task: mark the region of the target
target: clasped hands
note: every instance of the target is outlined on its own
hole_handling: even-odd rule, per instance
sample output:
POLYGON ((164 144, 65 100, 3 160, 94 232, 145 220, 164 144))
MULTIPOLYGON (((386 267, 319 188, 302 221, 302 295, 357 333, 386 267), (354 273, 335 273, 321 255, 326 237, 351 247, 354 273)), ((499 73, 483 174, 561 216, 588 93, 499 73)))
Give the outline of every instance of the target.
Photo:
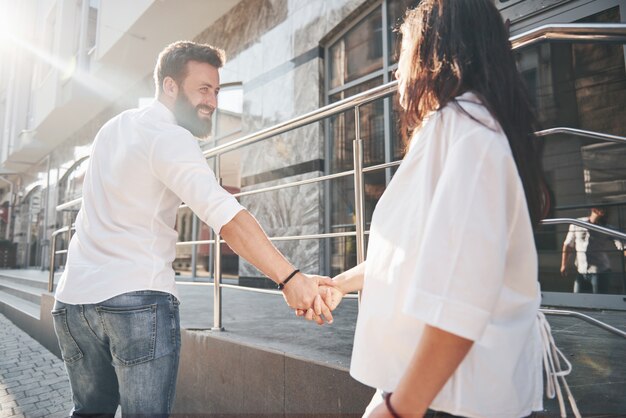
POLYGON ((323 325, 325 320, 329 324, 333 322, 332 312, 339 304, 344 294, 335 284, 331 278, 325 276, 309 275, 298 273, 285 287, 283 291, 283 295, 288 305, 295 310, 297 316, 303 316, 305 319, 315 321, 318 325, 323 325))

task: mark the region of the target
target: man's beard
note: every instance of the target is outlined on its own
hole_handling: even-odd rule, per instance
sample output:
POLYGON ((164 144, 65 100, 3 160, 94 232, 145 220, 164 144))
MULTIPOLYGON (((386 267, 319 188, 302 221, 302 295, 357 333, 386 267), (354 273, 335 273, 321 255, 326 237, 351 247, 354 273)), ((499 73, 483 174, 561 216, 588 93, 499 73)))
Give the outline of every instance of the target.
MULTIPOLYGON (((211 109, 210 107, 203 105, 199 105, 194 107, 186 95, 181 90, 174 104, 174 114, 179 125, 184 128, 190 131, 195 137, 203 139, 208 137, 212 130, 212 118, 204 118, 199 116, 198 111, 200 109, 211 109)), ((211 110, 211 114, 214 110, 214 109, 211 110)))

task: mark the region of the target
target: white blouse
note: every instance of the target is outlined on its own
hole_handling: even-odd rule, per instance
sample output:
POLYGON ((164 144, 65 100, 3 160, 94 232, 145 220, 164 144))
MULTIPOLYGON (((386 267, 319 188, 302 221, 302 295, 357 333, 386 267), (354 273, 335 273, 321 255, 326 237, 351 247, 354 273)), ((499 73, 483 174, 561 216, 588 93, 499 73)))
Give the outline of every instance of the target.
POLYGON ((536 250, 524 192, 507 139, 500 127, 474 94, 467 93, 457 98, 459 105, 450 104, 430 117, 415 135, 407 155, 378 203, 373 216, 367 255, 363 296, 356 329, 351 368, 351 376, 367 385, 393 392, 416 349, 426 324, 474 341, 473 347, 432 403, 432 409, 469 417, 519 418, 542 408, 542 349, 537 317, 540 299, 536 250), (459 106, 481 123, 474 120, 461 110, 459 106))

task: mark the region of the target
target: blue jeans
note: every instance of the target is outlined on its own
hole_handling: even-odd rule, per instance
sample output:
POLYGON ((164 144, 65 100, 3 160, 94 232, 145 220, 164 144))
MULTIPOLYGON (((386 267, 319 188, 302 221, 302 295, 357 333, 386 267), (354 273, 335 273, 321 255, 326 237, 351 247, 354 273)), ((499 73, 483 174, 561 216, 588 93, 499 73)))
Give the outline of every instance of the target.
POLYGON ((171 294, 154 291, 137 291, 120 295, 96 304, 70 305, 56 301, 52 314, 62 356, 69 376, 74 406, 71 416, 113 416, 120 404, 123 416, 169 416, 174 398, 180 351, 179 301, 171 294))
POLYGON ((580 293, 609 294, 609 285, 611 277, 611 270, 607 270, 599 273, 594 273, 580 274, 575 278, 574 287, 574 293, 580 293))

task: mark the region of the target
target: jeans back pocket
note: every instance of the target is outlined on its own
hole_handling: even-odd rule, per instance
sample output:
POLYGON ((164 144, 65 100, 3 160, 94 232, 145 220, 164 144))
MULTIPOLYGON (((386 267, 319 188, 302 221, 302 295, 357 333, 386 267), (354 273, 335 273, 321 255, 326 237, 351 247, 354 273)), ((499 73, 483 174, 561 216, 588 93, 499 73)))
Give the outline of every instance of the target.
POLYGON ((109 338, 112 355, 120 364, 128 366, 146 362, 154 359, 155 355, 157 318, 157 304, 144 306, 119 308, 100 306, 96 307, 106 333, 109 338))
POLYGON ((53 319, 54 326, 62 356, 63 361, 69 364, 79 360, 83 357, 83 354, 75 340, 71 334, 69 328, 67 321, 67 310, 64 308, 51 312, 53 319))

